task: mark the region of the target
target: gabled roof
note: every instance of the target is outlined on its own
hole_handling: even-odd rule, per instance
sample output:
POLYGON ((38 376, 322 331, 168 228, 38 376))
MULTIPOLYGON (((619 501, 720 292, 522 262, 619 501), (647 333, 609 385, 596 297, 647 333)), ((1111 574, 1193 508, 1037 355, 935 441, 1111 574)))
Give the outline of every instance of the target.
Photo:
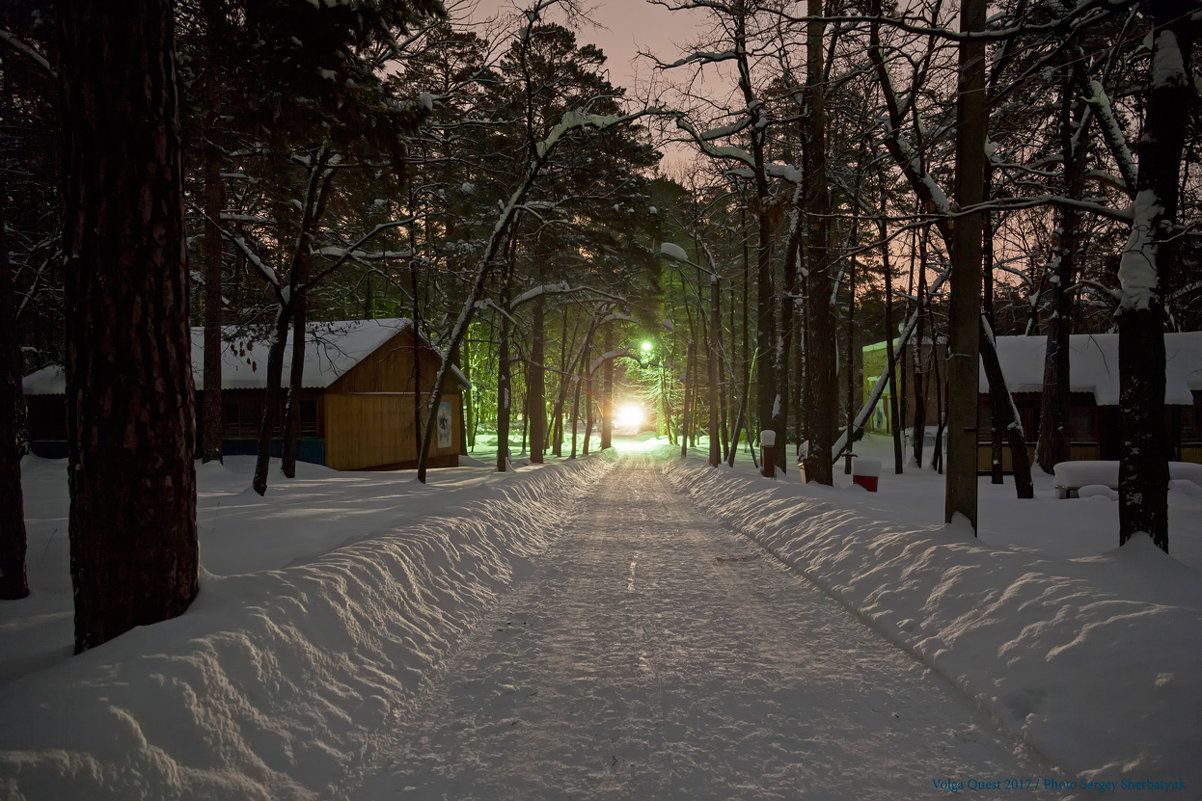
MULTIPOLYGON (((397 334, 414 329, 412 321, 404 318, 310 323, 307 328, 303 377, 303 386, 307 388, 326 388, 397 334)), ((239 337, 234 329, 227 328, 223 330, 222 369, 222 389, 265 389, 269 342, 239 337)), ((25 395, 64 394, 65 376, 62 366, 52 365, 27 376, 23 382, 25 395)), ((195 326, 192 330, 192 367, 195 386, 203 387, 203 362, 204 328, 195 326)), ((283 386, 289 384, 292 350, 291 332, 284 349, 283 386)), ((457 368, 452 371, 453 378, 466 388, 471 385, 457 368)), ((421 335, 420 342, 435 353, 440 353, 421 335)))
MULTIPOLYGON (((1092 393, 1099 406, 1117 406, 1119 399, 1118 333, 1070 336, 1070 392, 1092 393)), ((1165 403, 1172 405, 1190 405, 1194 402, 1191 391, 1202 391, 1202 332, 1165 333, 1166 363, 1166 380, 1165 403)), ((1008 388, 1012 393, 1027 392, 1042 392, 1046 336, 1002 336, 997 338, 997 350, 1008 388)), ((979 380, 979 392, 988 392, 988 382, 982 368, 979 380)))

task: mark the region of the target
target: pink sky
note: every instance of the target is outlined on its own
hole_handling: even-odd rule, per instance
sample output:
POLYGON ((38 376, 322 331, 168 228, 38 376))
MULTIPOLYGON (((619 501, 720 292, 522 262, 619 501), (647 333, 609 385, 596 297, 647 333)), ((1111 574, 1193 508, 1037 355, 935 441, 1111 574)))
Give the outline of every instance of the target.
MULTIPOLYGON (((597 0, 581 5, 595 25, 583 24, 576 30, 578 42, 595 44, 605 52, 611 83, 627 87, 629 95, 635 95, 636 83, 645 84, 652 76, 654 68, 645 60, 638 57, 639 50, 649 50, 665 61, 673 61, 679 57, 681 46, 694 38, 694 12, 674 12, 642 0, 597 0)), ((476 12, 470 16, 479 19, 497 14, 510 15, 529 5, 515 0, 479 0, 476 12)), ((553 10, 550 18, 561 23, 564 18, 553 10)))

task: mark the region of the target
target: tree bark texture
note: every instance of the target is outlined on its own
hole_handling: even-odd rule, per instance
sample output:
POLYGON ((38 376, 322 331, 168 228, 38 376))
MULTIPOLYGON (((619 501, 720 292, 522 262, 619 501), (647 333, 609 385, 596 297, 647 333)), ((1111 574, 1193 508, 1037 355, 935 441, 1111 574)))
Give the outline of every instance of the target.
MULTIPOLYGON (((614 382, 615 374, 613 358, 607 358, 603 367, 602 385, 600 449, 604 450, 612 447, 614 406, 613 399, 614 382)), ((610 353, 613 347, 613 334, 611 326, 607 326, 603 336, 603 352, 610 353)))
POLYGON ((282 376, 284 352, 292 319, 291 303, 281 302, 277 310, 274 338, 268 352, 265 392, 259 427, 256 465, 252 483, 253 491, 262 496, 266 493, 272 441, 278 429, 282 395, 282 376))
MULTIPOLYGON (((203 238, 204 268, 204 337, 203 360, 202 459, 206 462, 223 460, 222 363, 222 271, 223 243, 219 223, 225 202, 219 149, 207 141, 204 146, 204 200, 206 221, 203 238)), ((205 79, 206 127, 210 136, 215 136, 220 117, 215 66, 205 79)), ((221 46, 211 21, 206 36, 206 45, 212 54, 221 46)), ((209 19, 217 18, 219 14, 212 14, 209 19)))
MULTIPOLYGON (((496 431, 497 435, 496 472, 506 472, 509 459, 509 448, 513 381, 511 376, 512 366, 510 350, 511 329, 510 316, 503 312, 499 317, 497 407, 496 431)), ((508 259, 503 266, 501 285, 501 297, 503 309, 509 307, 513 247, 511 239, 508 259)))
POLYGON ((881 243, 881 261, 884 279, 885 301, 884 310, 886 353, 888 369, 887 380, 889 387, 889 415, 894 454, 894 472, 899 475, 903 473, 903 448, 901 438, 901 418, 898 400, 899 390, 897 379, 898 373, 895 367, 897 358, 894 346, 894 330, 892 268, 890 260, 885 213, 886 196, 882 190, 881 199, 881 214, 877 224, 881 243))
POLYGON ((22 361, 16 317, 16 304, 14 279, 8 256, 9 251, 5 227, 5 194, 0 189, 0 600, 24 599, 29 593, 26 566, 27 537, 24 520, 20 462, 22 453, 18 443, 18 424, 22 409, 22 361))
POLYGON ((1119 481, 1120 546, 1138 532, 1147 532, 1158 547, 1168 552, 1167 490, 1169 449, 1164 418, 1165 364, 1163 290, 1171 284, 1177 267, 1176 221, 1179 203, 1179 177, 1186 130, 1195 96, 1191 58, 1197 23, 1190 18, 1195 4, 1190 0, 1149 0, 1144 7, 1152 22, 1152 66, 1147 94, 1143 135, 1138 144, 1138 174, 1132 233, 1119 267, 1120 305, 1118 312, 1120 379, 1120 437, 1122 444, 1119 481))
POLYGON ((527 381, 528 383, 530 426, 530 457, 532 463, 540 464, 544 462, 544 455, 547 436, 545 345, 545 299, 541 296, 533 300, 533 318, 531 336, 531 347, 527 381))
MULTIPOLYGON (((284 428, 281 459, 281 471, 287 479, 295 478, 300 436, 300 395, 303 387, 305 350, 307 346, 307 328, 308 314, 307 295, 302 285, 297 281, 297 290, 292 297, 292 349, 290 363, 289 385, 284 420, 284 428)), ((299 265, 307 262, 307 256, 298 260, 298 265, 295 269, 300 269, 299 265)), ((416 335, 415 331, 414 337, 416 350, 416 335)))
POLYGON ((807 92, 809 96, 810 114, 804 156, 804 165, 807 182, 805 204, 808 221, 806 299, 806 413, 809 448, 808 455, 814 458, 807 471, 807 482, 833 485, 832 446, 834 442, 838 415, 838 387, 835 367, 836 341, 836 323, 830 301, 831 287, 829 248, 829 201, 826 175, 823 65, 823 12, 821 0, 809 0, 809 12, 814 18, 807 22, 807 92))
POLYGON ((997 354, 993 332, 986 319, 982 316, 978 332, 980 361, 988 380, 994 424, 1003 434, 1012 454, 1012 471, 1015 483, 1017 499, 1033 499, 1034 492, 1025 434, 1009 394, 1005 389, 1005 381, 999 358, 997 354))
MULTIPOLYGON (((982 214, 978 212, 960 215, 954 223, 947 374, 949 433, 946 476, 945 521, 950 523, 956 515, 965 516, 975 532, 977 527, 977 423, 982 242, 982 214)), ((960 77, 957 108, 956 165, 955 198, 960 210, 979 204, 983 198, 986 134, 988 119, 985 92, 985 43, 977 39, 960 42, 960 77)), ((961 7, 961 32, 979 31, 985 27, 985 0, 964 0, 961 7)))
POLYGON ((721 460, 721 433, 719 413, 719 374, 721 326, 719 281, 715 274, 710 281, 710 314, 707 364, 708 370, 709 400, 709 448, 708 465, 716 468, 721 460))
POLYGON ((136 626, 156 622, 183 613, 198 592, 194 414, 183 211, 180 133, 171 2, 158 0, 114 4, 81 0, 60 5, 64 125, 65 273, 71 568, 75 605, 75 651, 94 647, 136 626))
MULTIPOLYGON (((1054 249, 1053 309, 1048 321, 1040 421, 1036 451, 1038 464, 1046 473, 1051 473, 1056 464, 1071 459, 1071 442, 1069 428, 1069 415, 1071 406, 1070 365, 1070 338, 1073 321, 1073 298, 1070 290, 1075 279, 1082 213, 1074 207, 1062 206, 1056 209, 1057 222, 1054 249)), ((1083 196, 1085 185, 1085 154, 1077 136, 1082 122, 1084 103, 1078 99, 1072 79, 1067 77, 1062 87, 1061 107, 1059 111, 1061 148, 1064 155, 1065 196, 1078 199, 1083 196)))

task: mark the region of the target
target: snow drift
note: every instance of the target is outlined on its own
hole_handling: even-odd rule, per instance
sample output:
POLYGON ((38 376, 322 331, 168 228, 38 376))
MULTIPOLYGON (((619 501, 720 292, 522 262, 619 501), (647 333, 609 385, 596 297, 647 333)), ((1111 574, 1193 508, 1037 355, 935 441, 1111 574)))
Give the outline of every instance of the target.
POLYGON ((1085 781, 1184 781, 1193 798, 1202 782, 1202 705, 1202 647, 1202 591, 1197 573, 1159 550, 1145 536, 1107 554, 1073 559, 1032 558, 1032 554, 988 546, 973 538, 967 526, 926 528, 876 521, 836 505, 838 490, 770 481, 711 468, 694 461, 676 461, 665 468, 674 484, 702 507, 753 539, 954 683, 994 718, 1068 773, 1085 781))
POLYGON ((250 574, 202 577, 202 592, 190 611, 177 619, 134 630, 102 646, 9 683, 0 690, 0 797, 7 799, 305 799, 328 798, 381 732, 394 724, 426 675, 454 646, 496 594, 514 581, 557 535, 556 521, 613 463, 611 459, 591 458, 543 468, 490 487, 467 503, 411 527, 381 531, 296 566, 250 574))

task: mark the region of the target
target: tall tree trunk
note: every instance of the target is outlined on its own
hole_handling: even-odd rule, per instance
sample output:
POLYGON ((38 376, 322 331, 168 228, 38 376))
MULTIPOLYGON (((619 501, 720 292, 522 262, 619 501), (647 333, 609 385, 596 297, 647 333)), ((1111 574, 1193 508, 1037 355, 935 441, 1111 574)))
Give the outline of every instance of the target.
POLYGON ((922 468, 927 413, 926 409, 927 363, 938 356, 937 340, 932 326, 930 341, 924 354, 924 333, 923 323, 929 316, 929 297, 926 291, 926 249, 926 231, 920 245, 922 251, 919 268, 918 291, 918 319, 915 343, 912 353, 912 373, 914 397, 912 446, 915 466, 922 468))
POLYGON ((559 384, 554 412, 551 449, 554 456, 562 457, 562 446, 564 438, 564 422, 563 417, 567 394, 570 383, 567 370, 569 345, 568 340, 568 311, 566 306, 562 309, 561 345, 559 379, 559 384))
POLYGON ((582 387, 586 380, 587 376, 589 353, 591 349, 591 343, 594 321, 590 321, 589 329, 575 362, 572 366, 573 375, 572 382, 573 399, 570 418, 571 436, 570 459, 576 459, 578 446, 577 425, 580 418, 580 404, 582 387))
MULTIPOLYGON (((1070 364, 1070 337, 1073 324, 1073 301, 1071 287, 1075 280, 1081 224, 1081 212, 1074 207, 1058 206, 1055 213, 1057 221, 1053 252, 1055 279, 1052 288, 1053 310, 1048 322, 1044 366, 1041 411, 1036 451, 1039 467, 1050 474, 1056 464, 1071 459, 1069 419, 1071 405, 1070 364)), ((1066 76, 1061 88, 1060 138, 1064 161, 1064 192, 1066 197, 1079 198, 1084 194, 1085 174, 1085 154, 1078 135, 1084 116, 1084 102, 1078 99, 1072 75, 1066 76)))
POLYGON ((684 395, 682 415, 680 444, 681 448, 681 459, 687 457, 689 444, 692 410, 692 401, 695 394, 694 366, 695 356, 695 345, 691 336, 687 348, 686 365, 684 377, 684 395))
MULTIPOLYGON (((749 328, 749 297, 751 268, 747 239, 746 204, 740 204, 740 231, 742 271, 741 302, 740 339, 738 351, 740 355, 740 388, 738 412, 732 422, 731 435, 731 447, 727 459, 728 466, 733 467, 737 454, 741 428, 745 433, 750 447, 751 429, 748 421, 750 401, 750 368, 751 362, 749 328)), ((732 297, 732 315, 735 304, 732 297)), ((732 325, 732 338, 735 331, 732 325)))
POLYGON ((300 233, 296 242, 289 275, 288 303, 291 307, 291 320, 293 332, 293 347, 283 434, 281 469, 286 478, 295 478, 300 422, 300 396, 302 388, 308 311, 309 272, 313 239, 324 211, 329 183, 328 165, 330 153, 329 143, 322 143, 311 167, 300 233))
POLYGON ((1167 501, 1169 445, 1166 437, 1164 411, 1165 371, 1163 290, 1170 285, 1178 268, 1177 219, 1179 200, 1179 179, 1186 129, 1196 94, 1191 59, 1198 23, 1190 17, 1196 5, 1192 0, 1149 0, 1143 5, 1152 22, 1152 69, 1146 100, 1144 133, 1138 144, 1138 174, 1132 231, 1119 266, 1120 302, 1117 314, 1119 335, 1121 442, 1119 493, 1120 546, 1138 532, 1147 532, 1159 548, 1169 551, 1167 501))
MULTIPOLYGON (((954 223, 947 373, 949 442, 947 455, 945 521, 950 523, 957 514, 966 518, 976 533, 977 526, 977 425, 982 238, 982 217, 980 211, 959 216, 954 223)), ((988 113, 985 91, 985 44, 982 39, 964 40, 959 45, 960 75, 957 108, 956 165, 955 198, 960 210, 982 203, 988 113)), ((981 31, 984 27, 986 5, 984 0, 961 0, 961 32, 981 31)))
POLYGON ((1016 494, 1019 499, 1030 499, 1034 497, 1034 491, 1024 429, 1020 418, 1009 393, 1005 391, 1005 381, 996 349, 996 340, 987 321, 983 317, 979 329, 979 344, 980 360, 988 380, 993 418, 997 427, 1003 431, 1012 455, 1012 472, 1015 480, 1016 494))
MULTIPOLYGON (((474 399, 473 390, 469 388, 465 388, 463 423, 464 437, 461 446, 461 453, 466 456, 468 448, 474 449, 476 441, 477 415, 474 399)), ((460 368, 462 373, 470 384, 472 380, 471 361, 471 340, 469 336, 464 338, 461 349, 460 368)), ((420 427, 420 418, 415 424, 415 428, 420 427)))
MULTIPOLYGON (((223 244, 219 223, 225 202, 220 150, 209 140, 203 147, 204 173, 204 202, 207 221, 203 236, 204 268, 204 337, 203 360, 202 458, 204 462, 223 460, 222 347, 222 278, 223 244)), ((215 67, 211 67, 204 85, 206 128, 210 137, 216 137, 220 117, 219 95, 215 67)), ((208 14, 209 26, 206 32, 206 47, 212 58, 220 48, 219 13, 208 14)))
POLYGON ((64 123, 65 275, 71 567, 75 604, 75 651, 92 648, 134 627, 184 613, 198 591, 195 461, 196 448, 183 205, 179 106, 171 2, 155 0, 114 4, 79 0, 60 7, 64 123))
POLYGON ((273 340, 269 348, 266 375, 266 386, 259 428, 256 463, 252 484, 254 491, 262 496, 266 492, 272 442, 279 428, 279 415, 282 398, 282 375, 284 352, 292 319, 291 303, 281 299, 278 306, 273 340))
POLYGON ((797 409, 793 401, 794 389, 800 379, 791 370, 794 353, 801 348, 796 340, 799 326, 798 299, 801 295, 800 242, 802 235, 802 219, 800 203, 802 196, 801 187, 794 189, 794 214, 789 226, 789 234, 785 249, 784 267, 782 279, 783 293, 780 303, 780 325, 776 358, 777 403, 779 407, 774 422, 777 432, 776 446, 777 466, 782 473, 787 472, 788 460, 785 456, 790 438, 800 447, 800 439, 790 437, 790 411, 797 409))
POLYGON ((715 274, 710 280, 710 303, 709 346, 707 359, 709 394, 709 450, 708 465, 716 468, 721 460, 721 431, 719 415, 719 373, 721 328, 719 280, 715 274))
POLYGON ((901 437, 901 417, 899 405, 899 389, 897 380, 896 357, 894 345, 894 326, 892 269, 889 252, 890 248, 885 214, 886 210, 886 196, 882 186, 878 231, 881 244, 881 255, 885 295, 885 334, 887 363, 889 367, 887 378, 890 392, 889 399, 889 411, 890 427, 893 443, 895 474, 903 474, 903 449, 901 437))
MULTIPOLYGON (((530 420, 530 458, 532 463, 539 464, 543 463, 547 428, 545 376, 545 306, 544 299, 541 295, 534 299, 531 338, 531 349, 527 380, 528 392, 528 413, 530 420)), ((542 259, 537 262, 541 265, 542 259)))
MULTIPOLYGON (((509 314, 503 311, 499 315, 497 408, 497 439, 496 472, 506 472, 509 459, 509 444, 511 419, 512 369, 510 337, 511 327, 509 314)), ((501 283, 501 305, 503 310, 508 308, 513 247, 512 239, 510 245, 510 258, 504 263, 501 283)))
POLYGON ((779 364, 776 330, 774 274, 771 259, 773 241, 772 224, 769 208, 770 194, 765 166, 765 127, 759 123, 763 108, 751 80, 751 70, 747 56, 747 38, 746 25, 749 12, 746 6, 736 6, 733 17, 736 63, 739 74, 739 85, 752 124, 748 127, 756 200, 755 211, 756 233, 755 271, 756 275, 756 402, 758 419, 756 423, 760 428, 773 429, 782 421, 778 420, 782 405, 779 401, 777 379, 779 364))
MULTIPOLYGON (((856 264, 853 256, 850 264, 848 276, 848 312, 846 334, 846 353, 844 361, 846 376, 846 428, 847 432, 845 467, 845 474, 850 475, 853 471, 852 463, 855 438, 857 433, 855 422, 857 407, 856 399, 858 394, 857 376, 855 366, 855 302, 856 280, 856 264)), ((857 212, 853 213, 852 229, 854 243, 854 234, 858 218, 858 205, 857 212)))
POLYGON ((9 251, 5 227, 5 192, 0 189, 0 600, 24 599, 29 593, 26 565, 27 538, 24 517, 20 462, 22 456, 18 441, 18 429, 23 405, 22 388, 23 368, 16 314, 15 282, 9 259, 9 251))
POLYGON ((586 456, 590 453, 591 434, 595 423, 593 402, 595 386, 594 381, 594 375, 588 364, 582 365, 584 371, 585 420, 585 426, 582 444, 582 454, 586 456))
MULTIPOLYGON (((983 263, 982 267, 983 273, 982 313, 984 321, 990 332, 996 330, 994 311, 994 233, 993 216, 988 210, 982 213, 983 233, 983 263)), ((991 484, 1002 485, 1004 481, 1003 461, 1004 457, 1003 440, 1005 432, 996 404, 991 404, 991 433, 990 444, 991 484)), ((986 159, 983 192, 983 197, 992 199, 993 172, 991 160, 986 159)), ((991 397, 1001 393, 996 392, 991 383, 991 397)))
MULTIPOLYGON (((298 290, 293 297, 291 326, 293 347, 291 353, 289 383, 285 413, 281 463, 281 472, 289 479, 295 478, 299 446, 300 422, 300 398, 303 386, 303 375, 305 352, 307 345, 307 296, 302 285, 298 285, 298 290)), ((307 262, 307 257, 299 260, 301 264, 307 262)))
MULTIPOLYGON (((422 329, 421 318, 421 299, 418 276, 419 260, 413 257, 410 261, 410 287, 412 298, 412 371, 414 398, 413 415, 414 453, 420 452, 423 436, 423 424, 422 411, 425 405, 422 396, 423 378, 421 368, 420 350, 421 344, 420 333, 422 329)), ((410 245, 414 253, 418 252, 416 249, 415 234, 411 226, 410 231, 410 245)))
MULTIPOLYGON (((604 365, 601 407, 601 433, 600 448, 604 450, 612 447, 613 418, 614 410, 613 398, 614 382, 614 358, 607 358, 604 365)), ((606 354, 612 352, 613 342, 612 327, 606 327, 603 337, 603 349, 606 354)))
POLYGON ((807 482, 833 485, 832 446, 835 440, 838 412, 838 392, 835 365, 835 320, 831 305, 829 206, 825 151, 825 102, 823 72, 823 8, 821 0, 807 0, 811 19, 806 23, 807 63, 807 90, 810 112, 804 158, 807 187, 805 202, 808 222, 807 254, 808 272, 806 283, 807 305, 806 313, 807 333, 806 374, 808 455, 813 458, 807 471, 807 482))

